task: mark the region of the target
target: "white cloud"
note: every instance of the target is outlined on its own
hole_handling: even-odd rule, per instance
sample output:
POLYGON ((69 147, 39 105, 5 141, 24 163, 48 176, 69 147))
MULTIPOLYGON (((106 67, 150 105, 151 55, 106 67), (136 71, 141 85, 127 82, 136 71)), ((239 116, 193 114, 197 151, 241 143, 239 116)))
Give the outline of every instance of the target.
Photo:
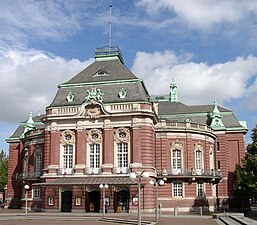
POLYGON ((244 58, 239 57, 232 61, 213 65, 209 65, 206 63, 200 63, 188 62, 192 59, 186 54, 178 56, 173 51, 167 51, 163 52, 156 52, 152 53, 138 52, 136 56, 132 70, 134 73, 143 78, 150 93, 153 94, 169 94, 169 84, 173 77, 177 83, 179 94, 179 100, 188 104, 205 104, 212 103, 215 98, 222 104, 231 100, 243 98, 244 97, 250 99, 257 91, 257 82, 256 78, 257 74, 257 57, 251 56, 244 58))
POLYGON ((183 21, 188 24, 189 27, 196 27, 202 29, 208 29, 215 28, 215 24, 216 25, 223 23, 229 23, 233 24, 238 25, 245 19, 250 17, 250 15, 256 15, 254 16, 256 19, 257 5, 257 1, 225 0, 190 0, 190 4, 188 0, 138 0, 136 4, 137 6, 145 8, 148 13, 152 15, 160 14, 160 10, 168 10, 171 16, 176 17, 178 21, 183 21))
POLYGON ((16 1, 0 1, 1 14, 0 15, 0 27, 1 31, 0 40, 0 45, 18 45, 25 46, 29 41, 46 40, 62 40, 72 35, 81 29, 82 14, 83 14, 81 4, 86 5, 86 1, 75 1, 64 1, 58 1, 46 0, 42 1, 26 0, 20 0, 16 1))
POLYGON ((40 111, 44 114, 45 107, 49 105, 53 99, 57 91, 57 85, 66 81, 75 75, 93 61, 93 59, 82 62, 75 59, 67 61, 61 57, 51 56, 39 51, 13 50, 8 50, 5 52, 1 52, 0 63, 0 67, 1 87, 0 91, 1 99, 0 97, 1 113, 1 122, 21 121, 27 118, 30 111, 35 115, 40 111))

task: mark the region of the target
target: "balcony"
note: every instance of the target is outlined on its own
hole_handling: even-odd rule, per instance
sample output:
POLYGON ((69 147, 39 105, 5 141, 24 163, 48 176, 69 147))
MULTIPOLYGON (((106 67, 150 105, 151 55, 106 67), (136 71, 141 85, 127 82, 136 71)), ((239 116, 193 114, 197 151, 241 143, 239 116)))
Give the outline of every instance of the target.
POLYGON ((157 177, 165 177, 168 179, 190 179, 194 181, 197 179, 206 179, 210 181, 214 182, 221 179, 222 177, 220 170, 208 169, 156 169, 157 175, 157 177))
POLYGON ((42 174, 42 172, 33 172, 29 173, 17 173, 16 176, 16 180, 21 180, 19 179, 28 180, 35 180, 40 179, 40 177, 42 174))

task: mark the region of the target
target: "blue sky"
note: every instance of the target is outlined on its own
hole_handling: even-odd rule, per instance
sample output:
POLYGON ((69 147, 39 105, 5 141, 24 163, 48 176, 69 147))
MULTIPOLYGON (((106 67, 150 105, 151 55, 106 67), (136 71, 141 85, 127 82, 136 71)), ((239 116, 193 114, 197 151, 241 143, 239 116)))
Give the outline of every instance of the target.
MULTIPOLYGON (((212 104, 215 98, 219 104, 234 111, 238 119, 247 121, 249 130, 246 142, 250 142, 251 129, 255 127, 257 120, 257 98, 257 1, 223 0, 112 0, 112 45, 118 45, 122 51, 126 66, 134 72, 138 77, 143 79, 148 89, 151 94, 164 94, 169 92, 169 84, 173 77, 177 82, 180 101, 186 104, 212 104)), ((0 0, 0 74, 1 80, 0 97, 0 149, 7 151, 8 147, 4 140, 15 130, 19 122, 27 119, 31 111, 36 116, 39 112, 44 113, 45 107, 51 103, 57 91, 57 85, 66 81, 75 75, 93 61, 95 48, 108 45, 109 27, 109 0, 18 0, 8 1, 0 0)))

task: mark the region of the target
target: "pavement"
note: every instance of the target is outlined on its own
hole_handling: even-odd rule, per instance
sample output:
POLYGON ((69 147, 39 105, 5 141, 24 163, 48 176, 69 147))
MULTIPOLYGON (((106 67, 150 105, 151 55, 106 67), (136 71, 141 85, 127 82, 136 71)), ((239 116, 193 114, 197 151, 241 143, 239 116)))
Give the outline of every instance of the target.
MULTIPOLYGON (((101 221, 102 215, 101 213, 57 213, 35 212, 29 211, 26 216, 24 209, 0 209, 0 224, 3 225, 46 225, 44 224, 51 225, 105 225, 117 224, 117 223, 101 221)), ((158 221, 157 225, 181 225, 185 224, 196 225, 215 225, 217 224, 211 215, 184 214, 178 215, 176 217, 171 213, 169 214, 162 214, 158 221)), ((122 220, 136 223, 137 219, 137 214, 125 213, 106 213, 105 218, 112 218, 121 220, 120 224, 126 224, 125 222, 123 223, 122 220)), ((146 224, 155 224, 155 219, 154 214, 142 214, 142 225, 145 222, 149 222, 146 224)))

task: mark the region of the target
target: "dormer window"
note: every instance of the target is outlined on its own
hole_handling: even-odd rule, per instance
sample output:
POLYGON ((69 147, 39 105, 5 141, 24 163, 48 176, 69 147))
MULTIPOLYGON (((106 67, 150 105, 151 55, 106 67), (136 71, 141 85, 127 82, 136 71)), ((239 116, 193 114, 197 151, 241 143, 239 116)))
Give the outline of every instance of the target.
POLYGON ((107 76, 110 76, 110 74, 103 70, 98 71, 95 75, 94 73, 93 77, 107 76))

